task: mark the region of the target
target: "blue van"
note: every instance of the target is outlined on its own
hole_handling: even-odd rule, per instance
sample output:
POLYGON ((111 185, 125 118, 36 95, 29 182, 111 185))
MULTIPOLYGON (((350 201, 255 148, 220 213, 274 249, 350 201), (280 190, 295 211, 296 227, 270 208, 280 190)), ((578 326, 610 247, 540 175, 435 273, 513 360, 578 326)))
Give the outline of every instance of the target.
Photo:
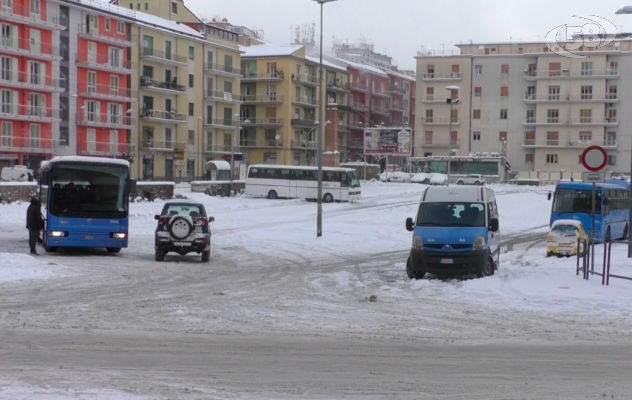
POLYGON ((500 240, 499 217, 494 190, 482 187, 429 187, 424 191, 415 220, 409 217, 406 221, 406 230, 413 232, 412 245, 406 267, 408 278, 413 279, 421 279, 428 273, 439 275, 464 275, 475 274, 479 277, 492 276, 499 266, 499 246, 500 240))

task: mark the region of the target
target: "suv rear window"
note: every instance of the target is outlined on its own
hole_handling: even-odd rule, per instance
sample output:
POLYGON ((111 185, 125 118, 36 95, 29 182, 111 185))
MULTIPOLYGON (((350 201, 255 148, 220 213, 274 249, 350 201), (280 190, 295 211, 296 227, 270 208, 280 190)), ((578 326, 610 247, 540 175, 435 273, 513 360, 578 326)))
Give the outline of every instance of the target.
POLYGON ((192 204, 173 204, 165 207, 163 211, 162 215, 174 216, 175 215, 184 215, 194 217, 205 217, 205 212, 202 205, 198 205, 192 204))

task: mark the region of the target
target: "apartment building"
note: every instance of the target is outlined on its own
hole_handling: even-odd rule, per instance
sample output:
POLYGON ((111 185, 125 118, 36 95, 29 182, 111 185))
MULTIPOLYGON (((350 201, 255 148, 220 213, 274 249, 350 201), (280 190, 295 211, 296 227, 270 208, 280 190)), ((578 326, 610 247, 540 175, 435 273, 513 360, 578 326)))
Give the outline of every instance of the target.
POLYGON ((336 109, 332 116, 325 118, 331 131, 332 125, 337 139, 332 145, 340 152, 344 152, 346 148, 349 115, 351 111, 349 103, 349 78, 346 69, 324 60, 323 77, 323 92, 319 95, 319 59, 305 55, 305 46, 275 46, 267 44, 242 47, 241 74, 241 98, 242 104, 240 118, 242 130, 240 144, 242 151, 246 152, 250 163, 262 163, 292 165, 315 165, 315 161, 319 96, 325 100, 323 108, 336 109))
POLYGON ((60 47, 60 32, 66 30, 68 21, 60 13, 59 4, 42 0, 2 0, 0 9, 0 167, 18 164, 24 164, 37 169, 40 161, 49 157, 55 150, 56 133, 62 118, 59 109, 59 93, 64 90, 65 83, 58 78, 63 51, 60 47))
POLYGON ((459 155, 474 153, 502 153, 505 147, 506 157, 514 171, 584 172, 579 158, 584 149, 591 145, 602 145, 608 153, 608 169, 614 172, 628 172, 630 163, 630 150, 632 138, 627 131, 632 122, 632 117, 617 110, 625 106, 632 81, 625 73, 632 65, 632 58, 629 54, 632 43, 624 34, 605 49, 582 48, 581 53, 586 58, 567 58, 551 52, 544 43, 508 43, 458 45, 459 50, 452 52, 425 52, 417 57, 418 94, 422 99, 417 105, 418 128, 415 133, 416 138, 415 147, 418 154, 431 155, 448 155, 450 150, 459 155), (450 106, 445 100, 451 93, 444 88, 450 84, 460 87, 453 97, 460 99, 458 104, 453 104, 452 132, 449 128, 450 106))

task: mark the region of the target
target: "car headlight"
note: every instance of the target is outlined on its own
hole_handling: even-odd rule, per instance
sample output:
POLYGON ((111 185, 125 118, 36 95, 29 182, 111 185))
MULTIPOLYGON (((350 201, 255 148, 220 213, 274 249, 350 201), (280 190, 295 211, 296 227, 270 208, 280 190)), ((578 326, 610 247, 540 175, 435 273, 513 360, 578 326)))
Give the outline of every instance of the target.
POLYGON ((110 236, 111 238, 118 239, 124 239, 128 236, 127 235, 126 233, 121 233, 117 232, 115 233, 111 233, 110 236))
POLYGON ((50 236, 55 237, 64 237, 68 235, 68 233, 63 231, 51 231, 50 234, 50 236))
POLYGON ((416 249, 421 250, 423 249, 423 242, 421 237, 419 236, 413 235, 412 247, 416 249))
POLYGON ((473 246, 473 250, 486 250, 487 248, 487 246, 485 238, 481 236, 474 238, 473 246))

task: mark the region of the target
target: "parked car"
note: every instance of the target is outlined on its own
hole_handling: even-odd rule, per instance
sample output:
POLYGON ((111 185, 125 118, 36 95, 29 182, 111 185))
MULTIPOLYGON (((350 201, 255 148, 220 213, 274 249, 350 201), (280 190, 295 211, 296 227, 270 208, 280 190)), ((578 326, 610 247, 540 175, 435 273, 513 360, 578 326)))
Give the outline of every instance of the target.
POLYGON ((29 173, 32 177, 34 172, 23 165, 16 165, 12 167, 6 167, 2 168, 1 175, 1 181, 15 181, 24 182, 28 181, 29 173))
POLYGON ((439 186, 446 185, 448 184, 448 180, 447 175, 439 173, 431 173, 429 179, 429 183, 430 185, 439 186))
POLYGON ((482 175, 478 174, 472 174, 468 175, 464 178, 460 178, 456 181, 457 185, 474 185, 481 186, 486 184, 486 180, 485 179, 482 175))
POLYGON ((570 257, 579 253, 583 255, 585 248, 584 243, 577 243, 580 238, 582 242, 589 240, 582 223, 576 220, 566 219, 555 221, 551 227, 547 239, 547 258, 553 255, 570 257))
POLYGON ((215 221, 214 217, 208 217, 204 205, 200 203, 181 200, 175 200, 166 202, 160 215, 154 216, 158 223, 155 233, 155 261, 164 261, 165 256, 170 252, 174 252, 183 256, 190 253, 201 254, 202 262, 210 261, 211 239, 210 223, 215 221))
POLYGON ((386 178, 388 182, 411 183, 411 177, 409 173, 401 172, 395 172, 391 173, 389 172, 386 178))
POLYGON ((417 173, 411 177, 411 183, 428 184, 430 180, 430 178, 429 174, 423 173, 417 173))

